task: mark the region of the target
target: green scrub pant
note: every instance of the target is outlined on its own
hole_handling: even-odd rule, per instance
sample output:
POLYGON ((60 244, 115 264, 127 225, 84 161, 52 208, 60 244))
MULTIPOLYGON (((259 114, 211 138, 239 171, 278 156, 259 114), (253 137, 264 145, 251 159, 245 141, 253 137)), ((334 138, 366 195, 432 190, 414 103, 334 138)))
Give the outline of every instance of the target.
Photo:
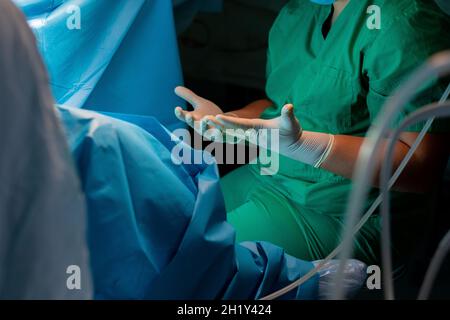
MULTIPOLYGON (((235 228, 238 242, 249 241, 266 241, 284 248, 287 253, 298 258, 311 261, 323 259, 337 247, 341 240, 341 231, 344 224, 344 211, 342 217, 329 216, 325 214, 313 213, 309 210, 303 210, 293 203, 285 193, 278 189, 275 181, 271 182, 271 177, 265 176, 260 176, 248 166, 244 166, 230 173, 222 179, 222 185, 228 216, 228 220, 235 228)), ((373 216, 365 225, 355 240, 355 258, 372 265, 378 261, 379 253, 380 216, 373 216)))

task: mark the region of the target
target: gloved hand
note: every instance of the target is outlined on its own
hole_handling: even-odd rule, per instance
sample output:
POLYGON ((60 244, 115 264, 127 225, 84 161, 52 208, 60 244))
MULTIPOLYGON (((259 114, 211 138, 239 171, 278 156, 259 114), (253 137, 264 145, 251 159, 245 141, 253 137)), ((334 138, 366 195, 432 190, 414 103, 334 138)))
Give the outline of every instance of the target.
POLYGON ((216 115, 223 114, 223 111, 214 103, 197 95, 190 90, 184 87, 177 87, 174 92, 181 98, 185 100, 193 106, 194 111, 188 111, 184 110, 180 107, 175 108, 175 114, 178 119, 186 123, 191 127, 197 132, 202 135, 203 135, 208 127, 207 125, 215 122, 217 126, 220 126, 215 117, 216 115))
MULTIPOLYGON (((264 129, 271 130, 279 130, 280 139, 279 143, 280 153, 282 149, 286 153, 293 153, 299 146, 299 142, 301 139, 303 131, 299 122, 294 113, 294 109, 293 105, 287 105, 282 109, 282 113, 280 117, 268 120, 258 119, 248 119, 236 117, 231 117, 227 115, 218 115, 215 119, 220 123, 223 130, 230 129, 241 129, 245 131, 253 129, 256 130, 264 129)), ((264 138, 260 142, 260 147, 271 147, 265 144, 264 138)))
POLYGON ((216 116, 217 121, 221 124, 222 129, 240 129, 246 131, 248 130, 268 133, 263 139, 257 138, 251 138, 252 142, 256 141, 259 146, 270 149, 295 160, 318 167, 321 165, 328 155, 334 142, 334 136, 327 134, 303 131, 299 121, 294 114, 294 105, 288 104, 283 107, 280 117, 268 120, 258 119, 247 119, 220 114, 216 116), (279 130, 279 141, 274 142, 268 139, 270 130, 279 130), (262 129, 266 129, 266 131, 258 131, 262 129), (274 143, 277 143, 276 149, 274 143))

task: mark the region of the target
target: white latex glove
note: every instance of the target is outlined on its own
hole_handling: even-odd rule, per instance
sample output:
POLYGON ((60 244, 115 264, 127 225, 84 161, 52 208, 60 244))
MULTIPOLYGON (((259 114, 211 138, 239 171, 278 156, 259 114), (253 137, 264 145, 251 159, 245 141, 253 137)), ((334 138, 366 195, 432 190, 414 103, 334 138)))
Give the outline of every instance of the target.
MULTIPOLYGON (((279 135, 278 148, 274 150, 285 156, 304 163, 319 167, 328 155, 332 147, 334 140, 332 135, 327 134, 303 131, 299 122, 294 113, 294 105, 288 104, 283 107, 280 117, 268 120, 260 119, 247 119, 227 116, 222 114, 216 116, 217 121, 221 124, 224 129, 240 129, 245 131, 253 129, 255 130, 268 129, 267 131, 274 130, 279 130, 279 135)), ((272 149, 270 142, 266 139, 252 138, 253 142, 257 141, 260 147, 272 149)))
POLYGON ((183 110, 180 106, 175 109, 175 114, 178 119, 186 123, 191 127, 197 132, 202 135, 207 130, 210 123, 215 123, 217 127, 220 127, 220 123, 218 123, 215 117, 216 115, 223 114, 223 111, 214 103, 197 95, 190 90, 184 87, 177 87, 174 92, 181 98, 185 100, 193 106, 194 110, 190 111, 183 110))

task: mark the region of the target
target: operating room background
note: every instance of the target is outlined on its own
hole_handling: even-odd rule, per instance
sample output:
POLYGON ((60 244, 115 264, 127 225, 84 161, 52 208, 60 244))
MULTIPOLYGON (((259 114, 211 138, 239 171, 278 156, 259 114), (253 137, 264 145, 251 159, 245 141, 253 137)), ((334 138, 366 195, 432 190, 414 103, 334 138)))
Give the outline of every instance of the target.
MULTIPOLYGON (((211 100, 218 104, 226 112, 240 108, 251 102, 265 97, 264 89, 268 38, 271 26, 276 18, 279 11, 289 0, 225 0, 223 4, 223 10, 218 12, 201 12, 196 15, 189 27, 179 35, 179 45, 185 84, 199 95, 211 100)), ((436 194, 436 207, 433 218, 427 228, 427 237, 417 250, 417 254, 412 260, 412 266, 408 270, 407 274, 399 279, 396 285, 399 297, 406 299, 416 298, 417 288, 421 283, 422 278, 438 242, 450 225, 450 202, 450 165, 447 171, 440 188, 440 194, 436 194)), ((442 269, 432 297, 438 299, 450 297, 450 258, 447 257, 445 265, 442 269)), ((382 297, 382 292, 366 292, 360 295, 359 299, 378 299, 382 297)), ((219 166, 221 174, 225 175, 238 166, 219 166)))

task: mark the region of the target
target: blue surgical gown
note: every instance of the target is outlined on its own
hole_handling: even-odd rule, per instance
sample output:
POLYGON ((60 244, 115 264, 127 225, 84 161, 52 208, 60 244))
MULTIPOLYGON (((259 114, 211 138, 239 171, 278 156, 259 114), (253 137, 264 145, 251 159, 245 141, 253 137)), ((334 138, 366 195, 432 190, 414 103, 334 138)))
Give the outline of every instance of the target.
MULTIPOLYGON (((182 71, 178 51, 172 0, 167 0, 13 0, 25 12, 30 26, 35 34, 38 46, 50 74, 52 92, 57 103, 98 111, 154 116, 166 126, 175 128, 180 126, 173 112, 173 108, 178 105, 183 106, 184 102, 174 94, 173 88, 182 84, 182 71), (79 28, 68 27, 75 21, 79 22, 79 28)), ((190 4, 193 0, 184 0, 176 5, 181 7, 190 4)))
MULTIPOLYGON (((255 242, 235 244, 235 231, 226 221, 226 214, 216 166, 198 165, 176 165, 172 160, 171 150, 178 144, 159 122, 150 117, 138 117, 126 116, 126 122, 85 110, 59 106, 60 117, 64 125, 87 199, 88 211, 88 237, 96 299, 257 299, 291 283, 313 268, 313 264, 286 255, 282 249, 267 243, 255 242)), ((313 299, 317 297, 318 277, 316 276, 299 288, 283 298, 313 299)), ((198 152, 184 145, 184 152, 198 152)))

